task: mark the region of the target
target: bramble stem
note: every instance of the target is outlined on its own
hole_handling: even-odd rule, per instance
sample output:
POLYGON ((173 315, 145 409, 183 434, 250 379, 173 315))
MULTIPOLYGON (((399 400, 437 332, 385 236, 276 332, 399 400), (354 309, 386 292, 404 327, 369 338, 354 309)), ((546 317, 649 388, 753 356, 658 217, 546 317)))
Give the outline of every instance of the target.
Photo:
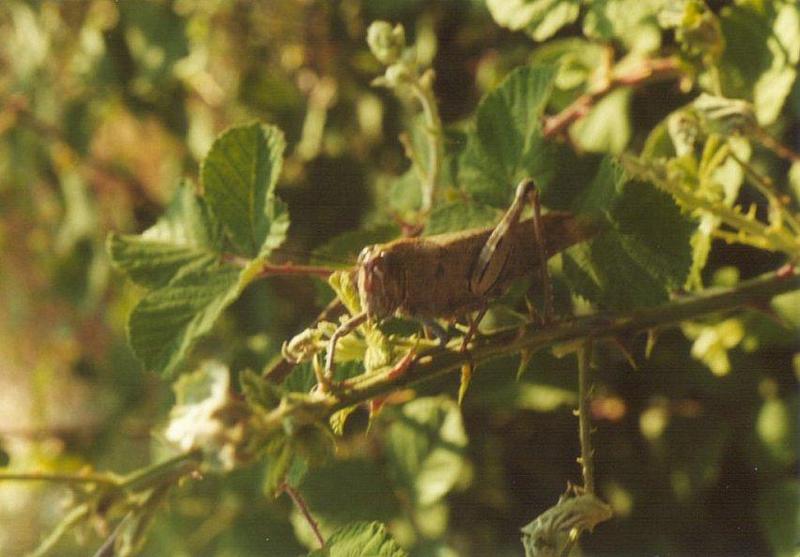
POLYGON ((591 338, 587 338, 586 342, 578 351, 579 406, 578 412, 579 424, 579 435, 581 450, 580 460, 582 471, 584 489, 591 494, 595 492, 593 450, 591 444, 591 423, 589 406, 591 385, 590 378, 591 355, 592 347, 591 338))
POLYGON ((266 430, 279 429, 288 416, 307 422, 326 418, 338 410, 431 378, 459 369, 464 363, 473 362, 477 365, 488 360, 525 351, 532 352, 558 344, 573 342, 589 338, 596 339, 630 335, 655 328, 660 328, 715 312, 726 311, 768 300, 777 295, 800 289, 800 276, 792 269, 787 272, 774 273, 744 282, 732 289, 707 289, 692 296, 683 297, 655 307, 638 309, 622 313, 596 314, 558 323, 545 328, 535 324, 503 329, 476 339, 471 350, 465 352, 436 348, 421 352, 403 374, 392 374, 390 370, 356 377, 348 381, 347 388, 335 393, 316 393, 287 401, 268 415, 262 423, 266 430))

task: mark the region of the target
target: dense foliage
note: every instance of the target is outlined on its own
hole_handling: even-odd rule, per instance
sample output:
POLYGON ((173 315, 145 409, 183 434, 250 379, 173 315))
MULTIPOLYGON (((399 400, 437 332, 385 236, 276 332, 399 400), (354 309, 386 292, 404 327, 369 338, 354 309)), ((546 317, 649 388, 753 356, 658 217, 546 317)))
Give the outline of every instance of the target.
POLYGON ((536 0, 359 1, 5 0, 0 8, 0 411, 0 555, 106 555, 541 555, 575 543, 587 554, 793 555, 800 535, 800 482, 797 477, 800 281, 793 267, 800 255, 800 8, 794 1, 536 0), (466 323, 445 323, 453 340, 443 347, 414 319, 370 320, 338 343, 335 388, 318 384, 331 335, 339 324, 364 309, 349 271, 365 245, 495 225, 511 202, 516 184, 528 176, 538 184, 544 211, 567 211, 601 224, 602 232, 549 260, 556 320, 541 319, 548 301, 540 277, 529 277, 492 302, 469 352, 459 349, 466 323))

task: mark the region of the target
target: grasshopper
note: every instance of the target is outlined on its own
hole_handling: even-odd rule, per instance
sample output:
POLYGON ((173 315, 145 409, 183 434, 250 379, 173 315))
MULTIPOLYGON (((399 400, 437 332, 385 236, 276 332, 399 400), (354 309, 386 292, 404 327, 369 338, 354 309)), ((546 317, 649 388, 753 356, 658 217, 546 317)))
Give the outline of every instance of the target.
POLYGON ((488 301, 502 294, 515 279, 539 273, 545 296, 545 322, 552 317, 552 302, 546 262, 548 258, 577 243, 593 237, 599 230, 597 221, 563 212, 541 214, 537 188, 531 179, 524 179, 517 186, 514 201, 495 228, 478 229, 419 238, 403 238, 385 244, 368 246, 360 253, 354 274, 363 311, 340 325, 329 340, 324 376, 320 377, 322 388, 332 387, 334 356, 338 340, 368 320, 380 321, 394 315, 416 319, 430 326, 442 341, 444 330, 433 320, 455 318, 478 310, 479 316, 471 322, 462 344, 463 351, 487 308, 488 301), (533 217, 524 221, 520 218, 527 200, 533 205, 533 217))

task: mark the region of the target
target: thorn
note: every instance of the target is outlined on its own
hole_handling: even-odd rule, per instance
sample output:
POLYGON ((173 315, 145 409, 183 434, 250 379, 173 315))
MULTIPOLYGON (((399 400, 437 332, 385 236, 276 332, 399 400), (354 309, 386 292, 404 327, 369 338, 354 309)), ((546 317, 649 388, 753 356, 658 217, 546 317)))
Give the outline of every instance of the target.
POLYGON ((611 337, 614 342, 620 350, 625 357, 629 364, 634 370, 638 370, 638 366, 634 357, 633 352, 630 346, 618 336, 611 337))
POLYGON ((647 342, 645 350, 645 359, 649 359, 661 333, 660 329, 652 328, 647 330, 647 342))
POLYGON ((458 401, 459 407, 461 407, 465 396, 472 378, 473 372, 473 365, 470 363, 464 363, 461 368, 461 376, 458 394, 458 401))
POLYGON ((516 381, 520 381, 523 375, 527 370, 529 364, 533 356, 533 352, 529 350, 525 349, 520 352, 521 359, 519 365, 517 369, 516 377, 516 381))

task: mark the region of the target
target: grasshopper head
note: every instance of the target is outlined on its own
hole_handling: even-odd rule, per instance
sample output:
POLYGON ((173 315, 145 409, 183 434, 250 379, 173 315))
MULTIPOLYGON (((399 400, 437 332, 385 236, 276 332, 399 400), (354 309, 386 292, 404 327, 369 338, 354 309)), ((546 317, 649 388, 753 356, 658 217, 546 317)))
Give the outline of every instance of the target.
POLYGON ((402 273, 398 274, 391 264, 391 255, 384 251, 380 245, 364 247, 358 258, 358 265, 357 284, 362 308, 370 318, 379 319, 392 315, 403 299, 403 288, 402 273))

